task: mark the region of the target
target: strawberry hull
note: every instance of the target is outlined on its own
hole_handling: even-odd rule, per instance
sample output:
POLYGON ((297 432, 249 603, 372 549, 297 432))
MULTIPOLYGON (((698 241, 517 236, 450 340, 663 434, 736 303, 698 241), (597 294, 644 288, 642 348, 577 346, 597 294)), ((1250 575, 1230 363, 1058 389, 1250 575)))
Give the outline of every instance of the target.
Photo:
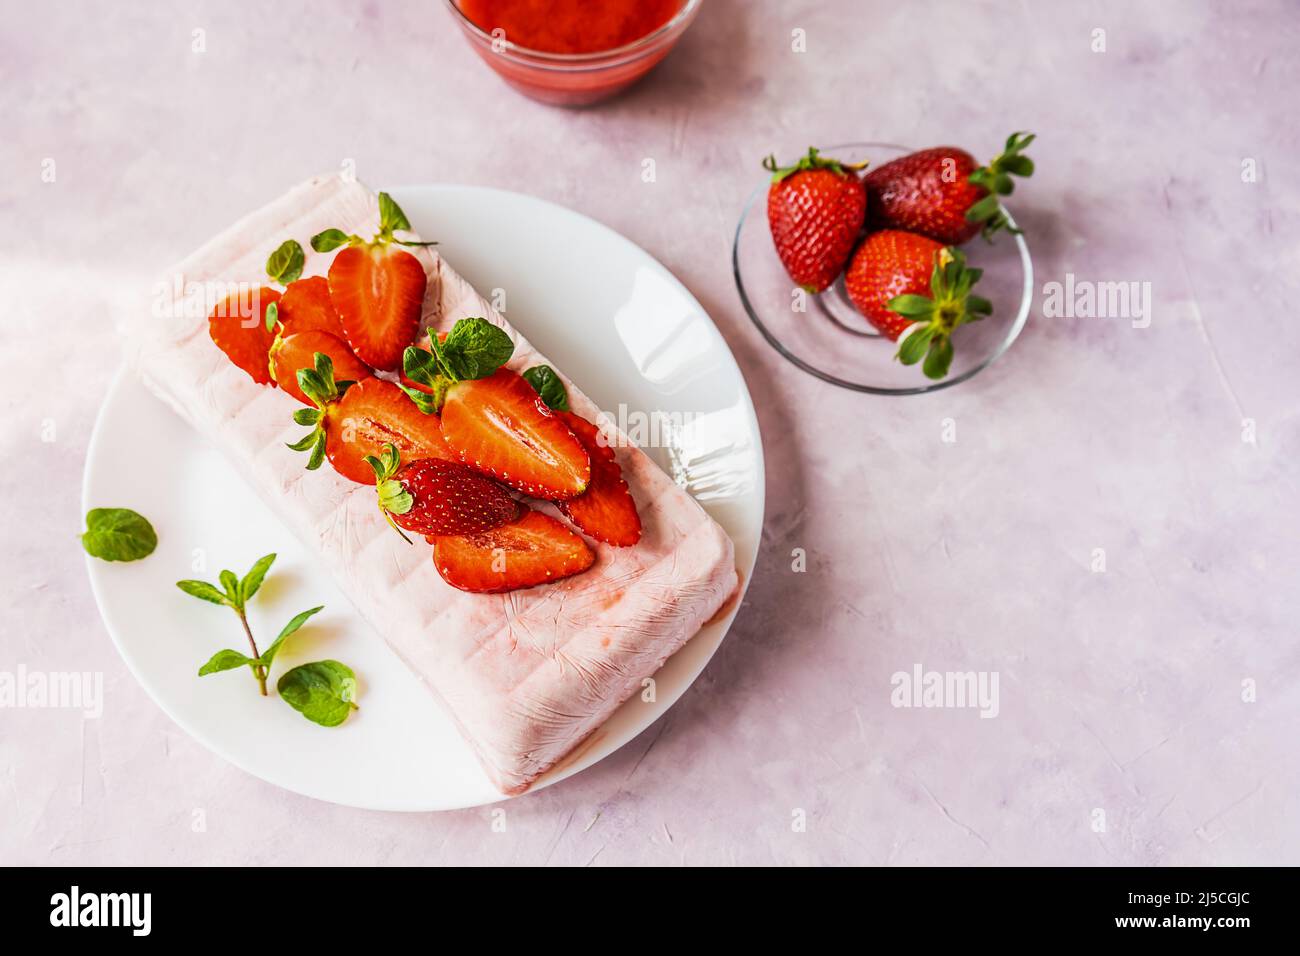
MULTIPOLYGON (((323 562, 365 619, 438 698, 472 746, 493 784, 505 794, 521 793, 605 721, 618 706, 721 609, 737 585, 732 543, 719 526, 642 452, 621 441, 615 451, 644 523, 640 542, 624 549, 590 541, 596 560, 589 570, 561 581, 499 596, 458 592, 440 579, 426 544, 408 545, 389 528, 375 503, 375 488, 354 483, 326 468, 308 473, 302 455, 284 447, 303 433, 291 416, 300 405, 283 391, 257 385, 212 343, 205 318, 189 319, 179 302, 172 320, 141 318, 128 337, 129 361, 150 390, 217 446, 282 520, 323 562)), ((363 186, 331 176, 309 180, 221 234, 174 269, 188 281, 248 281, 258 285, 267 254, 287 237, 305 241, 326 227, 370 234, 379 220, 375 195, 363 186)), ((432 250, 413 250, 428 275, 421 325, 447 331, 460 317, 483 316, 509 333, 517 346, 508 367, 516 371, 549 363, 432 250)), ((599 410, 566 379, 573 411, 594 420, 599 410)), ((306 275, 325 275, 332 257, 307 251, 306 275)))

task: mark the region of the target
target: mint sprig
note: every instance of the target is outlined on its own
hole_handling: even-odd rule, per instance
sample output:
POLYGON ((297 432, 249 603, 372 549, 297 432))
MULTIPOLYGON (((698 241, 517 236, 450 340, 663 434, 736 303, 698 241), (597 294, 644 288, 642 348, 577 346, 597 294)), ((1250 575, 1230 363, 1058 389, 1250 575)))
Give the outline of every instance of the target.
POLYGON ((306 469, 317 470, 324 460, 327 446, 327 435, 324 427, 328 408, 340 399, 355 382, 350 380, 335 381, 332 361, 326 353, 315 352, 313 368, 297 370, 296 377, 300 390, 314 403, 315 407, 297 409, 293 414, 294 423, 305 426, 312 425, 312 430, 296 442, 286 444, 292 450, 310 452, 306 469))
POLYGON ((567 390, 563 382, 552 368, 546 365, 540 365, 529 368, 522 373, 522 377, 532 386, 549 408, 559 411, 569 411, 570 407, 567 396, 567 390))
POLYGON ((213 657, 200 671, 200 676, 225 670, 244 664, 250 666, 258 682, 262 696, 266 695, 266 667, 260 662, 257 647, 248 623, 246 609, 247 602, 260 588, 277 555, 271 553, 260 558, 243 578, 238 577, 230 570, 221 570, 219 577, 222 586, 199 580, 184 580, 176 582, 179 589, 195 598, 231 608, 240 620, 252 654, 251 658, 229 650, 223 651, 213 657), (245 658, 241 661, 235 661, 235 654, 245 658))
POLYGON ((329 228, 313 236, 310 241, 312 249, 319 253, 326 253, 345 246, 381 247, 393 244, 409 247, 425 247, 437 245, 437 241, 421 241, 397 238, 394 234, 399 231, 413 231, 409 220, 398 204, 385 192, 379 192, 378 199, 380 218, 380 230, 368 241, 356 234, 350 234, 336 228, 329 228))
POLYGON ((220 586, 198 580, 185 580, 177 582, 177 587, 187 594, 204 601, 231 608, 237 615, 245 634, 251 654, 228 648, 217 651, 197 672, 200 677, 248 666, 257 680, 261 696, 268 696, 266 683, 271 665, 288 637, 295 633, 313 616, 324 609, 321 605, 299 613, 286 624, 265 651, 260 654, 248 620, 247 603, 258 593, 277 555, 272 553, 261 557, 241 579, 229 570, 220 571, 220 586))
POLYGON ((92 556, 107 561, 133 561, 143 559, 155 550, 158 536, 149 521, 133 510, 124 508, 96 508, 89 511, 86 516, 87 530, 80 536, 84 550, 92 556))
POLYGON ((481 317, 471 317, 458 320, 443 342, 435 331, 430 330, 430 351, 411 345, 403 353, 403 371, 407 378, 428 388, 429 392, 403 385, 403 389, 422 412, 432 415, 440 411, 448 389, 457 382, 489 377, 508 361, 514 350, 514 343, 503 329, 481 317))

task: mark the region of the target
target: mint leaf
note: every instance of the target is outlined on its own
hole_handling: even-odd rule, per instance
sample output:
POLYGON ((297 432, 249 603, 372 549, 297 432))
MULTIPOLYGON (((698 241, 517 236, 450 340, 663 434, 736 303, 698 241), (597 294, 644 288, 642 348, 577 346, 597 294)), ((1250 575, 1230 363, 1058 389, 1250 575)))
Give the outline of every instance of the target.
POLYGON ((298 631, 308 619, 323 609, 322 605, 298 614, 287 623, 273 642, 262 654, 258 662, 269 668, 286 638, 298 631))
POLYGON ((242 607, 243 603, 240 593, 240 583, 238 578, 230 570, 221 570, 219 577, 221 584, 225 589, 226 594, 231 603, 236 607, 242 607))
POLYGON ((356 238, 336 228, 330 228, 317 234, 311 238, 310 243, 314 251, 321 253, 325 253, 351 243, 356 238))
POLYGON ((353 671, 345 665, 332 659, 297 666, 281 676, 276 686, 280 695, 287 703, 309 720, 324 726, 330 727, 340 725, 357 706, 354 702, 357 692, 356 679, 353 671))
POLYGON ((442 362, 452 376, 459 380, 486 378, 499 369, 513 354, 514 345, 509 336, 505 331, 480 317, 462 319, 457 322, 439 349, 442 362))
POLYGON ((386 235, 390 235, 394 230, 411 230, 410 222, 398 204, 385 192, 379 192, 378 199, 381 231, 386 235))
POLYGON ((87 529, 81 536, 83 547, 88 554, 106 561, 134 561, 146 557, 155 550, 157 543, 156 533, 148 520, 133 510, 122 508, 96 508, 89 511, 86 516, 87 529))
POLYGON ((255 595, 260 588, 266 575, 277 556, 274 552, 259 559, 239 583, 239 591, 241 603, 245 603, 255 595))
POLYGON ((440 374, 437 359, 431 351, 415 346, 408 346, 403 352, 403 370, 406 376, 413 381, 430 388, 434 387, 440 374))
POLYGON ((273 281, 286 285, 296 280, 301 276, 305 260, 304 250, 296 240, 290 239, 281 244, 268 258, 266 265, 266 272, 273 281))
POLYGON ((223 592, 210 583, 196 580, 183 580, 176 582, 176 586, 188 595, 219 605, 234 606, 223 592))
POLYGON ((531 367, 523 372, 522 376, 538 393, 546 405, 552 409, 562 411, 569 411, 569 406, 566 389, 563 382, 551 367, 544 365, 531 367))
POLYGON ((239 652, 231 649, 224 649, 214 654, 210 660, 199 669, 198 676, 202 676, 234 669, 246 665, 253 666, 256 662, 239 652))

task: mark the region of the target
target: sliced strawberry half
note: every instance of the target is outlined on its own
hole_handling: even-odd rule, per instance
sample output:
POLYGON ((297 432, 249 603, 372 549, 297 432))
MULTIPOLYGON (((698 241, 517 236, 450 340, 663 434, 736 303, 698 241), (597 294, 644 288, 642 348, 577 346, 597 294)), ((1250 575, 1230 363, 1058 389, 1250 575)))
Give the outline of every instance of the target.
POLYGON ((552 413, 529 384, 518 373, 501 368, 487 378, 460 381, 448 387, 442 409, 442 435, 465 463, 530 496, 553 500, 571 499, 585 491, 591 478, 590 456, 566 424, 552 413))
MULTIPOLYGON (((343 340, 327 332, 316 330, 310 330, 277 336, 270 350, 270 372, 278 386, 307 406, 315 404, 298 386, 297 371, 314 367, 316 352, 326 354, 331 359, 336 380, 360 381, 371 377, 371 369, 358 359, 343 340)), ((281 304, 280 315, 284 316, 286 309, 281 304)))
POLYGON ((411 253, 389 247, 355 246, 340 250, 330 267, 328 280, 331 299, 339 314, 346 340, 356 354, 374 368, 391 371, 400 367, 404 350, 418 335, 426 283, 423 265, 411 253))
POLYGON ((280 299, 280 292, 265 286, 250 292, 235 292, 216 305, 209 317, 209 332, 213 341, 233 363, 245 371, 257 384, 272 384, 272 379, 268 367, 268 355, 275 338, 274 332, 267 329, 266 313, 269 307, 280 299))
POLYGON ((281 334, 285 336, 314 330, 327 333, 343 339, 345 333, 330 296, 328 280, 321 275, 289 282, 278 304, 278 319, 283 327, 281 334))
POLYGON ((311 246, 320 253, 341 249, 328 269, 329 296, 338 315, 346 341, 360 359, 377 369, 392 371, 401 367, 404 351, 418 335, 427 280, 421 261, 400 247, 428 246, 436 243, 399 238, 395 233, 412 229, 407 217, 387 193, 379 193, 380 231, 370 240, 329 228, 312 237, 311 246))
POLYGON ((416 409, 397 386, 380 378, 369 378, 348 389, 334 411, 327 433, 327 457, 338 472, 359 483, 374 484, 376 475, 364 460, 367 455, 379 455, 385 443, 392 443, 406 459, 437 458, 455 461, 457 456, 444 439, 438 417, 426 415, 416 409))
POLYGON ((557 503, 559 510, 585 533, 597 540, 619 547, 634 546, 641 538, 642 527, 635 502, 623 477, 614 452, 604 440, 599 427, 573 412, 562 411, 556 413, 580 441, 587 452, 591 462, 591 479, 585 492, 576 497, 557 503))
POLYGON ((298 370, 298 386, 316 407, 296 410, 293 417, 298 424, 312 426, 312 430, 288 447, 310 453, 306 468, 315 471, 327 457, 338 473, 361 484, 375 484, 375 473, 364 458, 381 454, 385 445, 390 443, 410 459, 431 458, 458 459, 442 438, 437 415, 425 415, 410 402, 400 388, 385 380, 375 377, 366 378, 354 384, 335 379, 332 360, 324 352, 314 354, 314 367, 298 370))
POLYGON ((585 571, 594 563, 595 555, 583 539, 555 519, 540 512, 525 508, 523 514, 514 521, 489 531, 468 535, 435 537, 434 563, 444 581, 461 590, 479 593, 497 593, 530 587, 565 578, 585 571))

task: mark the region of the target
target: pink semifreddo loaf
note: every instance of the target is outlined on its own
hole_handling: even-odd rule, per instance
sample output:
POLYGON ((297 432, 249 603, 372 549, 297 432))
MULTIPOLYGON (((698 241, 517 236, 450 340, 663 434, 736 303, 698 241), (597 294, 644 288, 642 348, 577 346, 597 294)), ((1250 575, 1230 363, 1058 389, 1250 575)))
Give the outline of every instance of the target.
MULTIPOLYGON (((592 732, 725 604, 738 586, 732 542, 694 499, 619 434, 616 455, 642 517, 644 535, 635 547, 616 548, 590 540, 597 559, 590 571, 552 584, 496 595, 465 593, 445 584, 434 567, 431 546, 406 543, 384 523, 372 487, 350 482, 327 466, 307 472, 304 456, 285 447, 304 433, 290 418, 299 404, 282 390, 256 384, 212 343, 205 314, 182 303, 180 289, 220 283, 265 284, 265 259, 284 239, 297 239, 308 252, 304 275, 325 275, 333 255, 312 253, 308 239, 329 226, 368 236, 378 228, 377 196, 364 186, 332 176, 311 179, 226 230, 177 266, 177 297, 162 317, 136 322, 127 339, 130 362, 150 390, 217 446, 295 534, 318 554, 360 613, 439 699, 472 746, 491 780, 504 794, 520 793, 592 732)), ((423 326, 445 331, 463 317, 482 316, 505 330, 516 344, 510 369, 550 363, 431 249, 413 249, 428 274, 423 326)), ((597 406, 557 366, 575 412, 597 421, 597 406)), ((555 515, 550 505, 533 504, 555 515)))

